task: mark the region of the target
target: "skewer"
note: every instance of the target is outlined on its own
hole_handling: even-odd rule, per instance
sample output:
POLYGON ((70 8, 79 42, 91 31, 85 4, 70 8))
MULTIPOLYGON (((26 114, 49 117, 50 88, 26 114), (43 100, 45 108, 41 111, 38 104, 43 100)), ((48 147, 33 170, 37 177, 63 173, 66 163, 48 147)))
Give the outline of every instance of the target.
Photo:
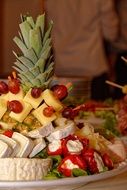
POLYGON ((127 59, 126 58, 122 56, 121 59, 127 63, 127 59))
POLYGON ((118 88, 123 89, 123 86, 110 81, 106 80, 106 83, 110 85, 118 88))
POLYGON ((114 107, 100 107, 96 108, 96 111, 114 111, 115 110, 114 107))

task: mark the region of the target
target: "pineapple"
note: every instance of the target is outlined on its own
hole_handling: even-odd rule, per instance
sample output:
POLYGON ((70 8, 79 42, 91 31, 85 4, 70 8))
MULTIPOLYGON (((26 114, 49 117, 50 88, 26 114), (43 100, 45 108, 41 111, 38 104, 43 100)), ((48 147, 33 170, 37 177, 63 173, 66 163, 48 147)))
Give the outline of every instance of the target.
POLYGON ((16 72, 12 72, 12 76, 8 76, 8 86, 10 83, 11 89, 5 94, 1 95, 0 100, 0 108, 1 106, 0 114, 0 118, 2 122, 8 123, 12 125, 14 129, 20 132, 24 131, 24 127, 28 132, 35 129, 32 128, 38 129, 38 126, 42 127, 47 125, 56 119, 57 113, 63 109, 63 105, 57 97, 53 93, 50 89, 50 84, 52 80, 54 68, 51 39, 50 35, 52 30, 53 22, 51 21, 46 29, 45 22, 45 14, 39 15, 35 21, 31 16, 21 16, 21 22, 19 25, 20 31, 19 36, 14 37, 14 41, 20 50, 20 53, 13 52, 16 58, 16 60, 13 67, 16 72), (44 108, 48 107, 52 107, 54 111, 51 116, 46 116, 43 112, 44 108), (23 108, 21 112, 17 112, 9 106, 13 104, 14 107, 19 104, 15 101, 17 101, 21 104, 23 108), (40 89, 41 93, 38 97, 34 97, 32 93, 34 89, 40 89), (32 122, 25 122, 30 120, 30 115, 32 115, 32 122), (16 89, 17 92, 14 91, 13 84, 16 89), (37 124, 36 127, 33 125, 37 124))
POLYGON ((36 22, 34 22, 33 18, 29 16, 22 16, 22 21, 20 25, 19 25, 21 32, 19 32, 20 37, 14 37, 14 41, 20 49, 22 53, 19 56, 18 54, 14 52, 14 54, 16 57, 16 61, 14 64, 13 68, 17 71, 18 71, 18 75, 19 77, 24 90, 27 91, 31 88, 35 87, 39 87, 44 89, 48 88, 52 78, 53 74, 54 63, 52 60, 52 52, 51 39, 50 35, 53 23, 52 20, 49 24, 47 31, 45 29, 45 14, 41 15, 39 15, 36 20, 36 22))
POLYGON ((14 94, 10 92, 9 93, 9 101, 14 100, 24 101, 24 109, 20 114, 16 114, 12 112, 10 113, 10 117, 20 122, 22 122, 29 113, 31 109, 31 106, 35 109, 40 105, 43 100, 42 94, 39 98, 36 99, 31 96, 31 89, 35 87, 43 89, 45 89, 49 87, 53 74, 54 63, 52 60, 52 52, 51 39, 50 35, 53 23, 52 21, 50 22, 47 30, 46 31, 45 22, 45 14, 38 16, 35 22, 31 16, 21 16, 21 22, 19 25, 20 28, 19 37, 14 37, 14 41, 22 52, 19 54, 13 52, 16 58, 16 62, 14 64, 13 68, 18 72, 18 76, 20 80, 22 87, 19 93, 20 94, 14 94), (24 95, 24 91, 25 93, 25 98, 24 95))

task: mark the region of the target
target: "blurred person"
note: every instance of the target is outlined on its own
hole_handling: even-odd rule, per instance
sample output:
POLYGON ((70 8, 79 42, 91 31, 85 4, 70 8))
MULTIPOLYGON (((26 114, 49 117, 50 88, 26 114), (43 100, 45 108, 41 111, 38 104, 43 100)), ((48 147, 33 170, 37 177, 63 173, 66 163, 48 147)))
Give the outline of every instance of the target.
POLYGON ((44 5, 48 20, 53 20, 54 24, 52 34, 54 50, 55 60, 55 72, 56 76, 61 77, 86 77, 91 78, 91 98, 97 100, 103 100, 109 97, 109 92, 108 85, 104 82, 108 77, 108 73, 110 68, 106 57, 104 46, 104 39, 112 42, 117 39, 118 31, 118 19, 116 13, 114 9, 114 5, 112 0, 57 0, 45 0, 45 5, 44 5))
MULTIPOLYGON (((127 58, 127 0, 115 0, 116 11, 118 15, 119 19, 119 25, 120 29, 119 32, 119 36, 117 40, 109 45, 110 46, 109 55, 109 59, 111 64, 110 65, 114 66, 115 75, 114 80, 112 76, 112 80, 117 83, 121 85, 123 85, 127 84, 127 63, 121 58, 122 56, 126 58, 127 58)), ((119 99, 123 97, 124 95, 120 89, 116 88, 114 90, 113 96, 115 99, 119 99)))

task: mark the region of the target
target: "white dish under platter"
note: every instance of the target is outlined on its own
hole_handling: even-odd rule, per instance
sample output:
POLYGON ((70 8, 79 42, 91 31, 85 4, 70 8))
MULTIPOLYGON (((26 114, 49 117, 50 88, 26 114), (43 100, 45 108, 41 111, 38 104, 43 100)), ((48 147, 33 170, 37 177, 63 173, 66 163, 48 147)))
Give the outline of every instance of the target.
POLYGON ((0 181, 0 189, 4 190, 5 189, 12 190, 18 189, 16 190, 23 189, 28 190, 32 189, 37 190, 50 190, 48 189, 56 190, 61 189, 59 190, 69 189, 67 190, 72 190, 76 189, 81 186, 83 187, 84 186, 88 183, 97 181, 113 177, 114 176, 118 175, 126 171, 127 171, 127 161, 122 163, 121 162, 120 166, 113 170, 98 174, 94 175, 85 176, 72 178, 64 178, 55 180, 51 180, 33 181, 15 181, 11 182, 7 181, 0 181))

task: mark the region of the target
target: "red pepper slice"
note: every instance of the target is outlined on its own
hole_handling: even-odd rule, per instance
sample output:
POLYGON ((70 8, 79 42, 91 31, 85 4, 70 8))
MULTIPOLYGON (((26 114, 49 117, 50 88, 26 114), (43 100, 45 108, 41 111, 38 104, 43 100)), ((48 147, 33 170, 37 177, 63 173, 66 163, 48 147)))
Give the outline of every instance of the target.
POLYGON ((11 130, 7 130, 5 131, 4 131, 3 135, 8 136, 10 139, 12 137, 13 133, 13 131, 11 130))
POLYGON ((64 175, 68 177, 72 175, 72 170, 74 169, 70 169, 68 165, 67 167, 66 161, 69 161, 67 160, 71 161, 72 164, 77 165, 80 169, 84 169, 85 171, 86 167, 87 169, 85 161, 83 159, 80 155, 69 155, 65 157, 62 161, 58 168, 58 171, 62 173, 64 175))
POLYGON ((102 157, 105 167, 106 165, 110 171, 112 169, 114 168, 113 162, 110 157, 106 152, 102 157))
POLYGON ((87 149, 89 150, 84 150, 86 151, 82 152, 82 154, 87 164, 89 170, 92 174, 97 173, 99 173, 99 170, 98 170, 96 161, 94 157, 94 151, 95 153, 94 149, 87 149))
POLYGON ((62 140, 61 143, 59 147, 54 151, 51 151, 50 148, 50 144, 48 145, 47 150, 48 155, 52 156, 53 155, 61 155, 62 153, 62 140))

